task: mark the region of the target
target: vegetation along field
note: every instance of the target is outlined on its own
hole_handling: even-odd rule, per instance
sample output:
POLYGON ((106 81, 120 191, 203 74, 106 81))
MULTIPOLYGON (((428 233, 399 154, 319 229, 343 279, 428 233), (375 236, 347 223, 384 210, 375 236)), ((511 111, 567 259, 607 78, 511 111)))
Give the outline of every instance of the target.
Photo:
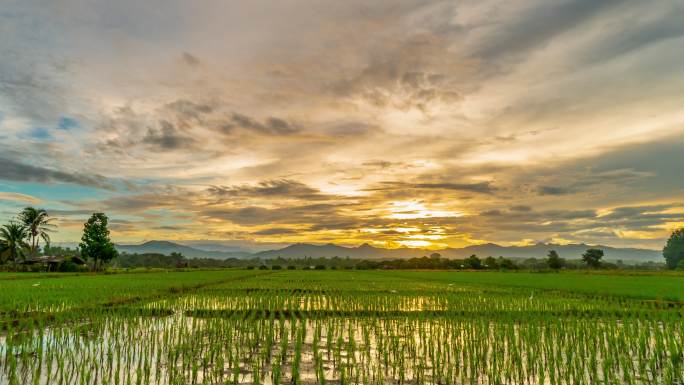
POLYGON ((682 277, 675 275, 641 275, 625 277, 617 274, 369 271, 325 271, 198 270, 190 271, 85 275, 0 274, 0 369, 0 384, 679 384, 684 378, 682 303, 664 299, 663 293, 673 300, 684 299, 682 277))

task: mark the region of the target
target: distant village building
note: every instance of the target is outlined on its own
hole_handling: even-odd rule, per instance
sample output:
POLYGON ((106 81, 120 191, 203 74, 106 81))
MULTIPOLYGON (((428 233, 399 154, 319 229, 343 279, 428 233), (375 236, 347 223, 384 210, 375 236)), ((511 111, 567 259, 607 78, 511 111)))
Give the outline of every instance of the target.
POLYGON ((85 261, 81 258, 77 256, 68 257, 60 256, 38 256, 26 260, 22 264, 29 265, 44 265, 47 271, 57 271, 60 264, 66 261, 69 261, 77 265, 85 265, 85 261))

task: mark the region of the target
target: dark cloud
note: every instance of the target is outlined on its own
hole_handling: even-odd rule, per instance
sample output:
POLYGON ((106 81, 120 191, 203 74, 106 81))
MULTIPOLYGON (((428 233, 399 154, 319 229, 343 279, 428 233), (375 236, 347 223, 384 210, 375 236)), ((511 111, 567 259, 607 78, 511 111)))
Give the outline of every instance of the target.
POLYGON ((77 206, 87 205, 96 207, 100 210, 111 211, 117 211, 129 214, 141 214, 148 210, 162 209, 186 211, 191 210, 194 205, 200 202, 201 196, 196 193, 188 191, 184 189, 171 186, 148 188, 149 192, 141 194, 129 195, 124 195, 103 199, 96 202, 65 202, 77 206))
POLYGON ((213 112, 214 107, 208 104, 204 103, 198 103, 188 100, 184 99, 180 99, 173 102, 166 104, 165 107, 167 110, 175 112, 179 117, 187 119, 193 119, 197 121, 201 121, 202 116, 213 112))
POLYGON ((241 207, 235 208, 208 208, 202 211, 201 215, 211 218, 227 220, 240 225, 248 226, 252 226, 274 224, 299 224, 324 223, 338 219, 342 216, 339 211, 342 207, 341 205, 327 204, 315 204, 311 205, 304 205, 273 208, 268 208, 256 206, 241 207))
POLYGON ((572 189, 566 187, 550 186, 539 186, 537 190, 540 196, 541 195, 551 195, 556 196, 570 194, 574 192, 572 189))
POLYGON ((182 62, 190 66, 196 66, 200 64, 201 63, 199 59, 195 56, 187 52, 183 52, 181 56, 181 58, 182 62))
POLYGON ((296 234, 301 233, 301 230, 289 228, 273 227, 275 228, 270 228, 258 231, 251 233, 254 235, 266 236, 273 235, 283 235, 296 234))
POLYGON ((395 164, 395 163, 389 161, 377 160, 373 160, 375 161, 371 161, 365 162, 361 165, 374 168, 385 169, 389 168, 395 164))
POLYGON ((490 210, 484 211, 479 214, 482 216, 500 216, 503 214, 501 210, 495 209, 494 210, 490 210))
POLYGON ((185 228, 180 226, 164 225, 165 226, 161 226, 153 227, 158 230, 171 231, 181 231, 185 229, 185 228))
POLYGON ((425 189, 434 189, 449 190, 464 191, 481 193, 490 194, 497 190, 492 186, 490 182, 480 182, 478 183, 422 183, 414 184, 412 188, 425 189))
POLYGON ((10 159, 0 158, 0 179, 21 182, 56 183, 67 183, 103 189, 113 190, 114 186, 105 177, 98 175, 87 175, 75 172, 70 172, 26 164, 10 159))
POLYGON ((78 216, 82 217, 84 216, 88 216, 96 212, 96 210, 82 209, 62 210, 64 209, 47 209, 48 213, 53 216, 78 216))
POLYGON ((559 185, 544 185, 538 186, 537 191, 539 195, 554 195, 559 196, 594 190, 599 186, 606 186, 615 185, 626 186, 631 183, 644 180, 644 179, 653 177, 655 174, 651 172, 639 171, 631 169, 613 169, 615 170, 596 171, 592 170, 575 172, 571 175, 564 175, 563 178, 555 177, 559 185), (571 183, 564 182, 572 179, 571 183))
POLYGON ((681 177, 681 171, 684 167, 684 159, 681 155, 684 148, 684 135, 674 135, 650 142, 608 147, 599 155, 573 159, 568 161, 523 170, 514 174, 513 183, 523 185, 530 183, 537 194, 548 196, 560 196, 571 195, 575 198, 590 197, 592 201, 586 203, 613 206, 615 201, 630 202, 636 197, 642 200, 669 198, 674 199, 684 193, 684 181, 681 177))
POLYGON ((221 128, 224 133, 228 134, 232 133, 237 129, 239 129, 264 135, 290 135, 301 131, 301 128, 293 123, 283 119, 275 117, 270 117, 262 122, 243 114, 233 113, 230 117, 228 122, 222 124, 221 128))
POLYGON ((150 146, 151 148, 162 151, 166 151, 182 149, 192 147, 196 141, 193 138, 180 134, 173 124, 166 120, 159 120, 159 128, 150 128, 142 139, 142 143, 150 146))
POLYGON ((268 198, 273 197, 287 199, 316 200, 325 200, 334 198, 336 197, 321 193, 321 191, 308 186, 300 182, 292 180, 283 179, 281 180, 275 180, 263 181, 255 185, 227 186, 212 186, 208 188, 208 192, 213 195, 221 197, 257 197, 268 198))
POLYGON ((652 231, 654 226, 660 226, 666 222, 684 222, 684 214, 680 210, 684 207, 684 203, 672 203, 674 204, 660 205, 632 206, 618 207, 611 210, 608 214, 599 216, 596 220, 605 226, 633 230, 652 231), (678 209, 674 212, 665 212, 670 209, 678 209))
POLYGON ((562 234, 564 238, 577 239, 587 242, 597 239, 616 239, 621 231, 642 231, 648 233, 657 233, 662 231, 662 226, 668 222, 679 222, 684 221, 684 215, 681 211, 684 205, 680 203, 670 203, 672 204, 618 207, 605 214, 600 214, 595 210, 551 210, 522 212, 511 210, 491 210, 481 212, 479 216, 470 218, 461 225, 461 229, 468 228, 476 234, 494 234, 508 232, 515 234, 523 228, 526 236, 542 239, 552 234, 562 234))
POLYGON ((532 211, 532 208, 530 206, 522 205, 511 206, 510 209, 511 211, 522 212, 528 212, 532 211))
POLYGON ((491 194, 495 192, 496 188, 489 182, 467 183, 411 183, 387 181, 388 182, 381 182, 379 186, 367 189, 365 191, 384 191, 414 189, 439 190, 447 190, 491 194))

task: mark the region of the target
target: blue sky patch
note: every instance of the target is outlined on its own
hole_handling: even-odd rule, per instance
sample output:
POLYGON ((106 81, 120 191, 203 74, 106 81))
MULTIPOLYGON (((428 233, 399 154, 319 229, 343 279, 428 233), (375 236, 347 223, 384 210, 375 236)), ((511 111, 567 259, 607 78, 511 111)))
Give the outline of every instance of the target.
POLYGON ((73 128, 77 128, 80 126, 78 121, 74 119, 69 117, 64 116, 60 118, 60 119, 57 127, 62 130, 69 130, 73 128))
POLYGON ((25 134, 25 135, 30 138, 43 141, 53 139, 53 138, 48 129, 41 127, 36 127, 31 129, 25 134))

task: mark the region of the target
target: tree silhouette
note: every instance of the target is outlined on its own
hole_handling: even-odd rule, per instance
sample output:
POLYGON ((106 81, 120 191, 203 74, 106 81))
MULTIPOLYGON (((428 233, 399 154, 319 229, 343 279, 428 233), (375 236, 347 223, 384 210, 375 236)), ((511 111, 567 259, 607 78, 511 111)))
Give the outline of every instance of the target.
POLYGON ((672 233, 665 246, 663 250, 663 255, 666 260, 667 267, 671 269, 677 268, 679 263, 684 259, 684 227, 676 230, 672 233))
POLYGON ((582 260, 590 267, 597 268, 601 266, 601 259, 604 255, 603 250, 599 249, 592 249, 587 250, 582 256, 582 260))
POLYGON ((9 223, 0 227, 0 262, 4 263, 7 261, 12 261, 13 263, 17 263, 19 258, 25 258, 25 251, 30 247, 25 241, 28 236, 28 232, 25 227, 17 223, 9 223))
POLYGON ((28 237, 30 238, 30 249, 33 256, 37 256, 37 251, 41 237, 47 244, 50 242, 49 232, 53 231, 54 227, 54 224, 50 223, 52 220, 45 209, 37 209, 33 207, 26 207, 19 215, 19 219, 26 229, 28 233, 28 237))
POLYGON ((547 256, 547 263, 549 267, 550 268, 555 270, 560 269, 563 265, 563 261, 555 250, 550 250, 547 256))
POLYGON ((119 255, 110 239, 110 233, 107 227, 108 223, 108 219, 106 215, 102 213, 96 213, 85 223, 82 241, 79 246, 83 257, 88 259, 92 259, 94 263, 93 267, 97 272, 103 263, 107 262, 119 255))

